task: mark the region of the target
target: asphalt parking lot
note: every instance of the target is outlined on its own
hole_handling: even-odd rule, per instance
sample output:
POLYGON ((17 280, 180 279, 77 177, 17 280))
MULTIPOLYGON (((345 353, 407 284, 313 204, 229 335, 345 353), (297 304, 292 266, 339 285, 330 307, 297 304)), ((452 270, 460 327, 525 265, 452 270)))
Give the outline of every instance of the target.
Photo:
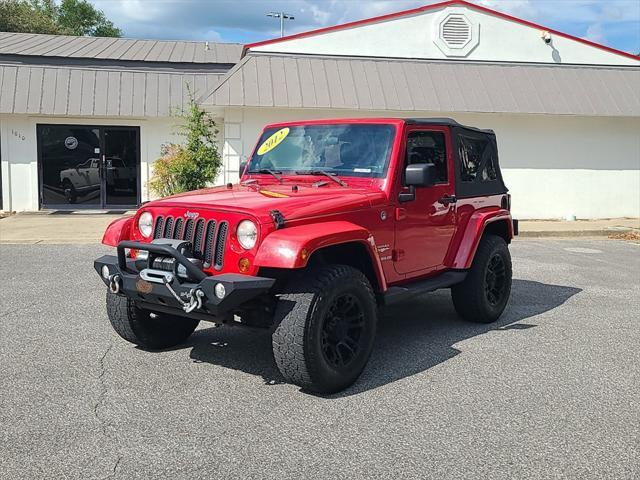
POLYGON ((612 240, 517 240, 512 246, 515 278, 511 303, 499 323, 490 326, 467 324, 457 318, 445 290, 384 312, 374 354, 361 379, 351 389, 332 397, 311 396, 282 381, 271 356, 269 332, 238 327, 212 328, 204 323, 184 346, 165 352, 145 352, 123 341, 111 329, 104 310, 104 288, 92 268, 92 260, 107 249, 99 246, 1 245, 0 254, 0 478, 28 478, 401 478, 638 478, 640 474, 640 245, 612 240))

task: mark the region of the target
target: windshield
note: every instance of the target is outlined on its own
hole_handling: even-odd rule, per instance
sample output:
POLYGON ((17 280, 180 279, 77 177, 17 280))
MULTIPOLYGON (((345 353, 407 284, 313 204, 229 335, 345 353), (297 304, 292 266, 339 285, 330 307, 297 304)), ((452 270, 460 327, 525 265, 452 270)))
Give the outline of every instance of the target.
POLYGON ((268 170, 278 173, 312 172, 320 170, 338 175, 366 177, 385 177, 395 132, 393 125, 353 124, 342 125, 308 125, 279 128, 270 128, 265 131, 258 142, 258 147, 250 160, 249 173, 260 173, 268 170))

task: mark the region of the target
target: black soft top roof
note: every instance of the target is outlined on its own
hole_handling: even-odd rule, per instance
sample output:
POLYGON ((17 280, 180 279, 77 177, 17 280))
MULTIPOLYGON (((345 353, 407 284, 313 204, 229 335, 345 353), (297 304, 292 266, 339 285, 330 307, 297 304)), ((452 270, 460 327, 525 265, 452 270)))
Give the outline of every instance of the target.
POLYGON ((455 120, 450 118, 408 118, 403 120, 409 125, 444 125, 454 127, 458 127, 474 131, 492 135, 495 135, 494 131, 489 129, 481 129, 474 127, 463 125, 459 123, 455 120))

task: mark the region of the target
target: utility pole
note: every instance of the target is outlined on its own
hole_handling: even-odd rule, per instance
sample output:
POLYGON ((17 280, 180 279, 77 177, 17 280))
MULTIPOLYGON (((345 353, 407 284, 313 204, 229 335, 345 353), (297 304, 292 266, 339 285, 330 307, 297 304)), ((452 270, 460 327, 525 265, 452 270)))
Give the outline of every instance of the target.
POLYGON ((280 19, 280 36, 284 38, 284 20, 294 20, 295 18, 293 15, 287 14, 283 12, 271 12, 267 14, 265 14, 269 17, 278 18, 280 19))

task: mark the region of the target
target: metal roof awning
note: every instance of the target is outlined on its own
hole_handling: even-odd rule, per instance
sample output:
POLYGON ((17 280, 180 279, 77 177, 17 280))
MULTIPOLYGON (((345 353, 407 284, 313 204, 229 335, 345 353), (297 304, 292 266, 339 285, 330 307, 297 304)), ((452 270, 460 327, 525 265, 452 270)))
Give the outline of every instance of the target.
POLYGON ((456 61, 405 60, 355 57, 332 57, 307 55, 259 54, 251 53, 229 71, 222 82, 202 102, 206 105, 256 107, 352 109, 383 111, 467 112, 541 114, 640 117, 640 68, 493 63, 475 63, 456 61))
POLYGON ((187 84, 191 87, 196 98, 215 89, 225 74, 140 71, 129 69, 81 68, 50 66, 41 66, 0 63, 0 113, 60 115, 156 117, 166 117, 188 104, 187 84))
POLYGON ((120 60, 146 62, 187 63, 201 64, 208 63, 235 64, 240 60, 243 46, 239 44, 207 42, 156 40, 149 40, 103 37, 92 37, 22 33, 0 32, 0 55, 14 55, 84 59, 120 60))

